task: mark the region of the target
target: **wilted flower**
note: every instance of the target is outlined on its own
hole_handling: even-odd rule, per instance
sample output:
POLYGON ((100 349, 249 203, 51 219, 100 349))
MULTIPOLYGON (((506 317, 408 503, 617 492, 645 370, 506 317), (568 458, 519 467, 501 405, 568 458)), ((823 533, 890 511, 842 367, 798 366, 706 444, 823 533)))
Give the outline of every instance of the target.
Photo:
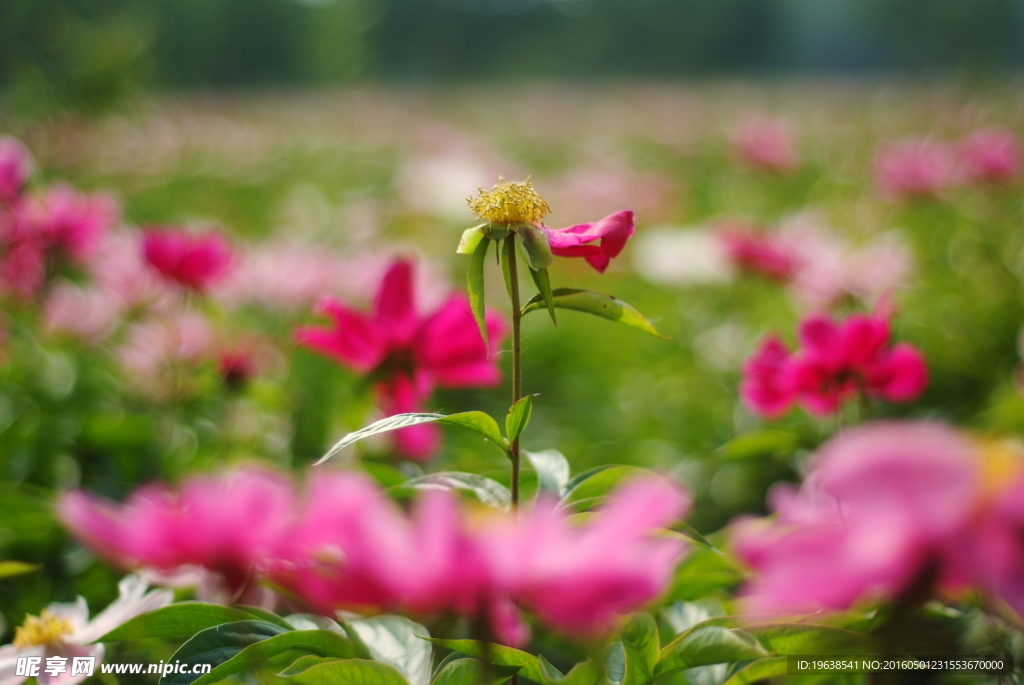
POLYGON ((31 154, 19 140, 10 136, 0 136, 0 203, 13 204, 17 201, 27 180, 33 171, 33 160, 31 154))
POLYGON ((105 647, 102 643, 92 644, 110 631, 137 616, 169 605, 173 600, 173 593, 168 590, 147 591, 147 582, 138 576, 130 575, 119 581, 119 598, 90 621, 88 607, 80 595, 75 603, 53 603, 37 616, 27 616, 22 626, 16 628, 13 644, 0 647, 0 682, 4 685, 19 685, 28 677, 16 675, 17 660, 21 657, 42 657, 37 681, 42 685, 73 685, 87 679, 88 673, 72 674, 73 659, 77 657, 92 657, 100 664, 104 658, 105 647), (47 670, 47 660, 52 657, 61 657, 65 660, 56 672, 47 670))
POLYGON ((739 160, 755 168, 776 173, 789 173, 798 168, 801 162, 800 155, 796 140, 790 127, 783 123, 760 117, 754 117, 746 120, 737 128, 732 137, 735 154, 739 160))
POLYGON ((996 128, 975 131, 959 145, 959 159, 968 180, 983 183, 1008 183, 1017 179, 1021 171, 1023 153, 1019 141, 1012 131, 996 128))
POLYGON ((737 552, 754 570, 754 577, 744 590, 746 610, 755 613, 813 612, 822 609, 846 609, 859 600, 892 599, 916 584, 954 589, 966 582, 962 563, 958 560, 978 499, 979 472, 974 445, 951 428, 932 422, 892 422, 865 425, 842 433, 821 448, 803 485, 797 492, 788 486, 776 487, 771 496, 777 516, 773 521, 745 520, 735 525, 733 537, 737 552))
POLYGON ((801 348, 792 355, 776 337, 768 338, 759 351, 745 366, 741 393, 751 410, 770 417, 778 416, 798 401, 810 412, 823 415, 836 411, 843 402, 859 394, 895 402, 911 401, 920 395, 927 383, 927 370, 921 354, 909 344, 902 343, 889 347, 890 330, 887 317, 878 314, 856 314, 837 324, 825 315, 813 315, 801 322, 799 333, 801 348))
POLYGON ((193 234, 178 230, 151 230, 145 232, 143 248, 146 261, 164 277, 184 287, 204 292, 227 273, 231 266, 232 256, 228 243, 220 233, 212 232, 193 234))
MULTIPOLYGON (((297 330, 296 338, 300 344, 333 358, 352 370, 372 377, 382 409, 386 415, 419 411, 435 386, 453 388, 494 386, 500 379, 500 372, 492 355, 506 333, 506 327, 496 315, 487 314, 489 349, 482 339, 466 297, 460 294, 452 296, 434 313, 422 318, 416 311, 412 263, 398 260, 385 275, 377 294, 372 314, 361 313, 333 299, 324 300, 320 309, 335 321, 332 328, 304 327, 297 330)), ((437 428, 426 423, 396 431, 397 447, 406 457, 424 460, 435 451, 438 440, 437 428)))

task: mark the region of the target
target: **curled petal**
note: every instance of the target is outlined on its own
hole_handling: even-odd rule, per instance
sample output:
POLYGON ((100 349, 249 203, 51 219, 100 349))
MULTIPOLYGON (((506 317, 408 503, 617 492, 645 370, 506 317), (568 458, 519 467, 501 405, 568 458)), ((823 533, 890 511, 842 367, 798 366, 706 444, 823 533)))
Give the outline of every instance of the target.
POLYGON ((624 248, 627 241, 634 233, 634 216, 632 210, 621 210, 602 219, 595 223, 577 225, 562 229, 540 228, 547 238, 554 255, 566 257, 584 257, 591 266, 601 273, 605 271, 611 259, 619 255, 624 248), (594 241, 600 241, 596 246, 594 241))

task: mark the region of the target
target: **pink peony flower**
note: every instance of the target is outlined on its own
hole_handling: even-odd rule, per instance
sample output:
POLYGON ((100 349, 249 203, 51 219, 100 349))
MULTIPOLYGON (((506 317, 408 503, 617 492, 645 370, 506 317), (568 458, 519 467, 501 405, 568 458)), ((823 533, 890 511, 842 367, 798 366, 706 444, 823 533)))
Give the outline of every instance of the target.
POLYGON ((719 237, 731 262, 740 270, 763 275, 769 278, 785 282, 792 279, 801 263, 799 256, 782 240, 772 233, 756 230, 749 227, 733 223, 721 224, 718 230, 719 237))
POLYGON ((1003 129, 982 129, 974 132, 963 141, 959 148, 959 159, 968 180, 983 183, 1009 183, 1015 181, 1020 175, 1022 163, 1022 151, 1020 143, 1017 138, 1011 131, 1003 129))
POLYGON ((28 200, 22 209, 23 229, 50 249, 58 250, 76 263, 82 263, 94 254, 100 247, 107 233, 117 222, 120 213, 117 203, 107 195, 99 194, 89 195, 77 192, 71 185, 59 183, 48 188, 41 197, 28 200))
POLYGON ((735 155, 742 162, 754 168, 775 173, 784 174, 792 172, 800 166, 801 161, 797 142, 790 127, 780 122, 758 117, 752 117, 743 122, 733 134, 732 141, 735 155))
POLYGON ((65 333, 88 342, 97 343, 108 337, 115 329, 122 313, 123 303, 117 295, 98 288, 81 288, 68 282, 61 282, 51 289, 43 306, 44 329, 51 335, 65 333))
POLYGON ((797 491, 789 487, 776 488, 770 495, 777 515, 775 521, 742 520, 732 527, 736 552, 753 568, 754 576, 744 589, 746 610, 753 613, 801 613, 827 609, 847 609, 858 601, 894 598, 914 584, 933 583, 944 589, 958 589, 968 580, 962 560, 963 544, 977 504, 978 471, 974 445, 951 428, 930 422, 891 422, 866 425, 846 431, 821 448, 803 485, 797 491))
POLYGON ((791 356, 778 338, 769 338, 759 351, 745 366, 741 393, 751 410, 768 417, 778 417, 793 403, 799 402, 811 413, 825 415, 837 410, 842 403, 860 393, 892 402, 911 401, 919 396, 927 384, 927 369, 921 353, 905 342, 888 348, 890 333, 888 318, 877 314, 854 314, 839 324, 824 315, 812 315, 801 322, 799 333, 801 348, 791 356))
POLYGON ((281 475, 255 468, 246 468, 218 476, 193 476, 176 492, 161 486, 146 486, 134 492, 124 504, 118 505, 80 491, 69 491, 60 498, 57 511, 63 524, 79 539, 113 564, 125 568, 145 568, 171 573, 199 566, 217 574, 231 594, 238 596, 279 552, 293 523, 295 504, 291 484, 281 475))
POLYGON ((594 269, 603 274, 612 259, 621 253, 627 241, 634 233, 634 216, 632 210, 621 210, 595 223, 581 224, 562 229, 551 229, 540 225, 541 230, 547 238, 553 254, 557 256, 570 257, 583 257, 594 269))
POLYGON ((0 291, 5 291, 23 300, 30 300, 42 289, 46 274, 46 255, 39 243, 26 240, 20 240, 8 244, 0 257, 0 291))
POLYGON ((887 143, 879 148, 875 156, 875 169, 876 183, 883 196, 896 201, 915 197, 938 198, 955 183, 955 155, 953 149, 948 145, 930 140, 918 140, 906 140, 896 143, 887 143))
MULTIPOLYGON (((433 314, 423 317, 416 313, 412 263, 398 260, 386 273, 378 290, 372 314, 361 313, 333 299, 326 299, 320 309, 334 320, 332 328, 302 327, 295 332, 299 344, 331 357, 353 371, 378 378, 375 388, 382 409, 387 415, 418 411, 435 386, 450 388, 489 387, 500 382, 500 372, 492 356, 506 333, 506 326, 496 315, 488 314, 487 321, 490 349, 484 344, 465 295, 453 295, 433 314)), ((428 424, 397 430, 396 440, 399 451, 407 457, 420 460, 428 458, 436 449, 438 438, 437 428, 428 424)))
POLYGON ((185 287, 204 292, 218 280, 225 276, 231 267, 232 255, 228 243, 220 233, 212 232, 193 234, 178 230, 161 231, 150 229, 145 232, 143 251, 146 261, 166 279, 185 287))
POLYGON ((23 144, 15 138, 8 136, 0 136, 0 204, 14 204, 20 196, 24 186, 32 172, 34 164, 31 154, 23 144))
POLYGON ((148 319, 128 327, 124 342, 117 350, 119 361, 130 383, 148 395, 161 399, 183 391, 184 374, 190 373, 193 368, 207 361, 211 361, 215 350, 214 336, 208 320, 201 313, 186 311, 171 311, 158 318, 148 319))

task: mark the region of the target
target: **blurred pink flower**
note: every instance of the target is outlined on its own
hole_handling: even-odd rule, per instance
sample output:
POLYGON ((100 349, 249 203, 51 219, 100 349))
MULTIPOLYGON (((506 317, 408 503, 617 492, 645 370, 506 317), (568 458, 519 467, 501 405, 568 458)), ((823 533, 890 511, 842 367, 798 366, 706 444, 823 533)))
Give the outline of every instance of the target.
POLYGON ((192 368, 206 361, 212 361, 215 350, 215 340, 208 320, 202 314, 195 312, 172 311, 130 326, 124 342, 117 350, 118 358, 130 384, 157 398, 165 398, 182 390, 183 374, 187 375, 192 368))
POLYGON ((885 197, 895 200, 902 200, 915 197, 938 198, 956 182, 956 155, 951 146, 928 139, 909 139, 904 141, 885 143, 875 153, 875 178, 878 189, 885 197))
POLYGON ((800 154, 795 136, 791 128, 783 123, 760 117, 753 117, 743 121, 733 134, 732 141, 735 154, 739 160, 755 168, 776 173, 785 174, 796 170, 801 164, 800 154))
POLYGON ((539 227, 547 238, 554 255, 566 257, 583 257, 593 268, 603 274, 612 259, 622 252, 628 239, 634 234, 634 216, 632 210, 621 210, 604 218, 597 222, 577 225, 562 229, 551 229, 543 226, 539 227))
POLYGON ((792 279, 798 267, 802 265, 802 260, 788 244, 772 233, 732 222, 720 224, 717 230, 721 241, 730 260, 739 270, 763 275, 769 278, 785 281, 792 279))
MULTIPOLYGON (((319 308, 334 320, 332 328, 302 327, 295 332, 298 343, 330 357, 356 372, 371 375, 377 380, 375 387, 382 409, 387 415, 418 411, 435 386, 454 388, 494 386, 500 381, 500 372, 492 356, 506 334, 506 325, 495 315, 488 313, 487 321, 490 350, 484 345, 465 295, 451 296, 434 314, 422 318, 416 311, 412 263, 398 260, 386 273, 378 290, 372 314, 364 314, 332 299, 325 300, 319 308)), ((428 423, 396 431, 397 446, 406 457, 419 460, 427 459, 435 450, 438 440, 437 428, 428 423)))
POLYGON ((644 217, 646 222, 666 220, 672 216, 677 194, 673 183, 661 176, 638 172, 618 161, 599 158, 583 162, 580 166, 548 184, 544 194, 562 222, 569 223, 584 221, 589 217, 615 212, 619 207, 630 206, 635 213, 644 217))
POLYGON ((125 309, 148 304, 158 304, 166 308, 173 298, 173 287, 147 264, 143 256, 143 235, 136 231, 121 230, 110 233, 95 255, 90 258, 87 266, 90 276, 99 288, 120 298, 125 309))
POLYGON ((247 349, 238 348, 223 351, 218 355, 217 368, 226 386, 233 389, 240 388, 246 385, 257 373, 256 363, 251 353, 247 349))
POLYGON ((68 184, 60 183, 50 186, 39 198, 29 198, 21 209, 21 228, 48 248, 58 250, 76 263, 83 263, 100 248, 108 231, 116 225, 120 212, 118 205, 111 197, 103 194, 81 194, 68 184))
POLYGON ((1015 181, 1020 175, 1023 155, 1020 142, 1012 131, 994 128, 975 131, 959 145, 959 159, 968 180, 983 183, 1009 183, 1015 181))
POLYGON ((217 281, 224 277, 232 266, 232 256, 230 247, 222 234, 212 231, 200 234, 194 234, 179 230, 158 230, 150 229, 145 232, 143 251, 146 261, 164 277, 182 286, 204 292, 217 281))
POLYGON ((890 329, 888 319, 880 314, 855 314, 838 323, 821 314, 808 317, 801 322, 799 332, 801 348, 791 356, 778 338, 769 338, 755 356, 745 365, 741 393, 751 410, 768 417, 777 417, 798 401, 811 413, 824 415, 837 411, 843 402, 859 394, 892 402, 906 402, 917 398, 927 385, 927 370, 923 357, 914 347, 903 342, 889 348, 890 329))
POLYGON ((979 477, 974 445, 954 430, 941 424, 925 422, 886 422, 850 429, 823 446, 812 462, 811 471, 798 491, 789 486, 775 487, 770 497, 777 515, 774 520, 742 520, 732 526, 735 551, 753 568, 754 576, 744 589, 745 610, 752 613, 801 613, 827 609, 845 609, 860 601, 891 599, 915 585, 955 590, 967 582, 963 546, 976 509, 979 477))
POLYGON ((0 136, 0 204, 14 204, 20 196, 23 188, 32 172, 34 164, 31 154, 25 146, 18 140, 10 136, 0 136))
POLYGON ((46 331, 50 334, 66 333, 85 341, 95 343, 103 340, 113 332, 117 325, 123 310, 123 303, 117 295, 94 287, 83 288, 68 282, 60 282, 51 289, 43 306, 43 315, 46 331))
POLYGON ((45 253, 38 242, 26 240, 18 240, 5 245, 0 259, 0 291, 5 291, 23 300, 30 300, 42 289, 46 274, 45 253))
POLYGON ((64 492, 58 504, 58 514, 65 527, 83 542, 113 564, 125 568, 143 568, 172 572, 197 566, 216 573, 230 592, 237 596, 279 553, 293 525, 295 502, 292 484, 283 475, 250 467, 215 476, 192 476, 177 492, 161 486, 146 486, 136 491, 121 505, 78 491, 64 492))

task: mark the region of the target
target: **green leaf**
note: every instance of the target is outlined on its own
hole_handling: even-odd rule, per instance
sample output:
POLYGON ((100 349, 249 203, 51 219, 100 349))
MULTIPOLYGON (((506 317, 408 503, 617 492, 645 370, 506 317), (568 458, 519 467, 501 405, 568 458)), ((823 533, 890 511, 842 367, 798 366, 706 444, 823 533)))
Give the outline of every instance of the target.
POLYGON ((789 455, 798 447, 800 440, 799 436, 794 433, 777 429, 768 428, 749 431, 735 437, 717 450, 725 460, 739 460, 768 457, 776 457, 789 455))
POLYGON ((677 568, 668 596, 674 600, 695 600, 709 596, 718 590, 732 588, 742 580, 741 572, 728 556, 710 548, 695 547, 677 568))
POLYGON ((255 668, 268 659, 291 650, 301 650, 323 657, 349 659, 358 657, 356 649, 348 639, 336 633, 323 630, 303 630, 284 633, 255 643, 243 649, 227 661, 215 666, 209 673, 201 676, 194 681, 193 685, 204 685, 217 682, 229 676, 255 668))
POLYGON ((449 415, 433 413, 415 413, 397 414, 383 419, 354 432, 348 434, 335 444, 327 454, 319 460, 317 464, 325 462, 347 447, 367 437, 415 425, 434 422, 465 427, 477 432, 508 453, 508 447, 495 420, 484 412, 473 411, 449 415))
POLYGON ((508 442, 512 442, 517 439, 528 423, 532 413, 532 394, 518 399, 509 410, 506 416, 506 434, 508 442))
POLYGON ((290 624, 284 619, 276 614, 267 610, 258 607, 246 605, 235 605, 236 608, 258 619, 272 623, 286 630, 295 630, 295 627, 290 624))
POLYGON ((786 676, 788 671, 787 657, 769 657, 756 660, 730 677, 723 685, 748 685, 773 678, 786 676))
POLYGON ((38 570, 41 566, 17 561, 0 561, 0 579, 30 573, 38 570))
POLYGON ((179 602, 135 617, 101 637, 97 642, 106 642, 153 638, 181 638, 190 637, 201 631, 223 624, 254 619, 255 617, 243 610, 217 605, 194 602, 179 602))
POLYGON ((581 506, 585 508, 590 508, 604 502, 612 491, 620 484, 625 481, 644 474, 653 475, 651 471, 637 467, 625 465, 598 467, 585 472, 579 475, 567 484, 566 493, 561 502, 563 506, 581 506))
POLYGON ((703 535, 689 524, 683 521, 678 521, 673 525, 672 529, 678 532, 695 542, 708 549, 720 552, 703 535))
POLYGON ((541 230, 531 225, 525 224, 520 227, 518 234, 528 257, 530 269, 534 271, 547 268, 553 261, 553 254, 547 238, 541 230))
POLYGON ((481 503, 501 511, 508 511, 511 503, 511 494, 508 488, 494 480, 477 474, 462 472, 438 472, 411 479, 397 489, 408 488, 413 488, 421 490, 439 488, 461 490, 469 492, 476 496, 481 503))
POLYGON ((312 656, 299 659, 278 675, 301 685, 411 685, 391 666, 377 661, 358 659, 328 659, 312 656))
POLYGON ((539 293, 548 309, 553 324, 557 325, 555 310, 549 275, 547 268, 543 268, 536 270, 531 269, 530 273, 537 288, 539 293))
POLYGON ((732 629, 720 626, 708 626, 687 631, 681 639, 674 640, 661 651, 661 657, 655 669, 655 676, 663 676, 676 671, 707 665, 761 658, 768 654, 756 638, 740 629, 732 629))
MULTIPOLYGON (((185 665, 208 664, 216 666, 228 661, 249 646, 287 632, 278 626, 264 621, 244 620, 215 626, 201 631, 190 638, 168 659, 185 665)), ((192 668, 183 668, 185 672, 168 674, 160 678, 160 685, 189 685, 199 678, 199 674, 192 673, 192 668)))
POLYGON ((458 658, 447 663, 432 681, 431 685, 500 685, 508 680, 520 670, 518 666, 502 666, 491 664, 486 664, 476 659, 464 658, 458 658))
POLYGON ((519 674, 531 680, 547 685, 603 685, 605 680, 604 667, 598 662, 590 661, 578 663, 565 677, 542 657, 538 658, 526 652, 501 645, 465 639, 459 640, 431 639, 431 643, 501 666, 512 666, 519 667, 519 674))
POLYGON ((509 268, 509 261, 508 257, 509 253, 509 245, 506 243, 503 250, 499 247, 498 253, 503 255, 500 261, 502 274, 508 296, 511 302, 513 299, 513 289, 510 271, 509 268))
POLYGON ((570 475, 570 465, 564 455, 557 450, 550 449, 535 452, 522 450, 523 454, 537 473, 540 490, 550 492, 560 497, 565 494, 570 475))
MULTIPOLYGON (((638 329, 664 339, 668 339, 658 332, 651 323, 630 305, 609 295, 586 290, 561 288, 552 291, 554 307, 588 313, 638 329)), ((532 298, 523 308, 523 314, 540 309, 545 304, 542 294, 532 298)))
POLYGON ((410 685, 428 685, 430 679, 431 657, 431 645, 426 641, 430 636, 426 628, 404 617, 391 615, 362 619, 352 619, 347 622, 367 648, 373 659, 391 666, 407 680, 410 685))
POLYGON ((653 618, 647 613, 637 613, 631 619, 619 632, 624 652, 624 673, 621 685, 647 685, 660 658, 660 644, 657 626, 653 618))
POLYGON ((481 240, 472 254, 467 276, 467 290, 472 312, 476 321, 486 347, 489 351, 485 308, 484 289, 484 271, 486 254, 491 242, 490 240, 481 240))
POLYGON ((743 626, 743 630, 758 639, 765 648, 779 655, 827 654, 834 655, 849 653, 870 653, 876 646, 869 636, 833 626, 816 624, 794 623, 767 623, 743 626))
POLYGON ((482 224, 472 228, 466 229, 463 233, 457 248, 457 254, 473 254, 486 236, 484 228, 487 224, 482 224))

